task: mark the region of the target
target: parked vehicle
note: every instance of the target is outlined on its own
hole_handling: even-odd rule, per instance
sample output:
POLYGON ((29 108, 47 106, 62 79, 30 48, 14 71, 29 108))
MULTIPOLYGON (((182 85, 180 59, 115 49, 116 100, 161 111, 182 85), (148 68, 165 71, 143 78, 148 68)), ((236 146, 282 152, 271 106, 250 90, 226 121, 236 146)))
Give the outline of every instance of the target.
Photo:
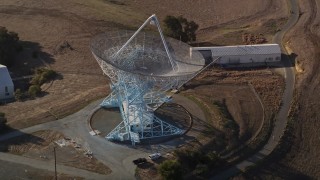
POLYGON ((160 158, 161 156, 161 154, 159 153, 153 153, 155 154, 150 154, 149 157, 151 160, 155 160, 160 158))
POLYGON ((140 158, 133 160, 133 162, 135 165, 142 164, 147 162, 147 159, 145 158, 140 158))

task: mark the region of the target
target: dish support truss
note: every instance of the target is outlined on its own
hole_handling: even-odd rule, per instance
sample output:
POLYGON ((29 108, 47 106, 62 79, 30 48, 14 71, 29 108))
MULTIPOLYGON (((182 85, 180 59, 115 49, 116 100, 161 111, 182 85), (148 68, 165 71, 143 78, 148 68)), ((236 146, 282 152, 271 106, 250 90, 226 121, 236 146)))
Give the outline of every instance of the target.
MULTIPOLYGON (((115 107, 119 107, 123 121, 105 137, 109 140, 118 140, 120 141, 131 140, 132 144, 139 143, 141 139, 160 137, 182 134, 182 130, 170 124, 163 121, 154 115, 154 110, 164 103, 170 101, 170 97, 163 93, 162 89, 165 90, 174 87, 177 82, 168 83, 167 81, 163 81, 162 88, 155 91, 154 87, 155 83, 152 81, 146 81, 145 78, 140 79, 139 76, 133 76, 124 72, 124 74, 118 74, 118 81, 110 86, 112 91, 106 99, 102 102, 101 106, 106 108, 115 107)), ((159 85, 159 81, 155 84, 159 85)))
MULTIPOLYGON (((112 92, 105 98, 101 104, 102 107, 109 108, 119 107, 123 121, 110 132, 105 138, 112 141, 116 140, 121 141, 131 140, 133 146, 134 145, 144 139, 176 135, 182 134, 183 130, 162 120, 154 115, 154 111, 164 103, 170 101, 167 91, 171 89, 176 89, 180 87, 195 76, 195 73, 180 75, 182 76, 170 76, 156 77, 139 74, 134 74, 114 67, 99 57, 93 54, 105 74, 109 76, 111 80, 111 88, 112 92)), ((158 21, 155 15, 151 15, 144 23, 122 47, 118 51, 114 51, 113 58, 116 58, 118 55, 146 25, 150 22, 156 25, 160 34, 163 44, 165 48, 165 52, 170 61, 173 70, 177 71, 179 66, 173 60, 169 51, 158 21)), ((127 61, 128 66, 134 62, 127 61)))

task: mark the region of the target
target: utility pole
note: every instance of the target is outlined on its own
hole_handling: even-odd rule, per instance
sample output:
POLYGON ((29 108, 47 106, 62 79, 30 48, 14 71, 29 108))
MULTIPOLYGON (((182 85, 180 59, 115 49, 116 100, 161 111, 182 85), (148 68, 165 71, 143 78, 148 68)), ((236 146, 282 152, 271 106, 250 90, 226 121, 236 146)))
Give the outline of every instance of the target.
POLYGON ((54 153, 54 159, 55 173, 55 180, 57 180, 57 175, 56 162, 56 147, 55 146, 53 147, 54 153))

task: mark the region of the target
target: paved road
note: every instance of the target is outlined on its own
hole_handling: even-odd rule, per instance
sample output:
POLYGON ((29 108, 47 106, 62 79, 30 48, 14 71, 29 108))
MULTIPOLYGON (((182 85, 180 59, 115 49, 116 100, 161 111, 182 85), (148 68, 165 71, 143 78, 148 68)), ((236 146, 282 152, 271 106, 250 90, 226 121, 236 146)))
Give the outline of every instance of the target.
MULTIPOLYGON (((84 177, 87 179, 134 179, 135 167, 131 161, 139 157, 145 157, 155 150, 164 154, 168 151, 172 150, 179 145, 171 142, 158 145, 144 146, 138 146, 134 148, 130 145, 127 146, 110 142, 99 136, 91 136, 89 133, 88 119, 91 113, 98 107, 102 100, 99 100, 90 104, 81 110, 71 115, 59 120, 45 123, 37 125, 0 136, 0 142, 4 140, 19 136, 25 134, 30 134, 37 131, 44 130, 55 130, 61 132, 66 136, 80 139, 82 143, 87 143, 96 158, 111 169, 112 173, 108 175, 102 175, 83 170, 81 173, 77 173, 78 169, 70 167, 66 168, 67 166, 58 165, 58 172, 84 177)), ((52 162, 49 162, 37 160, 31 160, 30 158, 4 153, 0 153, 0 160, 8 161, 28 165, 35 168, 48 170, 52 171, 52 162)), ((182 97, 175 95, 174 98, 177 103, 187 104, 187 108, 191 111, 194 112, 197 117, 204 119, 204 115, 200 108, 192 101, 182 97)))
MULTIPOLYGON (((134 179, 134 167, 131 161, 136 158, 145 156, 153 150, 143 149, 135 149, 130 146, 119 145, 108 141, 100 137, 94 137, 89 134, 90 129, 86 125, 88 116, 98 105, 101 101, 96 101, 86 107, 82 110, 65 118, 59 120, 38 125, 21 130, 21 132, 14 132, 0 137, 0 141, 7 139, 26 133, 31 133, 40 130, 49 129, 61 131, 67 136, 73 137, 77 137, 88 143, 94 153, 94 156, 108 166, 113 172, 109 175, 105 176, 83 170, 79 170, 75 168, 58 165, 62 168, 57 171, 63 172, 67 170, 68 174, 86 177, 89 177, 86 179, 134 179)), ((287 121, 287 113, 289 109, 293 92, 294 78, 293 68, 290 68, 290 63, 288 59, 283 62, 289 67, 285 69, 286 83, 286 87, 283 98, 283 106, 281 107, 273 133, 274 137, 279 137, 286 125, 287 121)), ((273 139, 271 138, 262 150, 245 161, 238 164, 234 167, 224 172, 218 176, 214 177, 214 179, 224 179, 244 169, 260 159, 271 153, 271 152, 276 146, 280 138, 273 139)), ((0 159, 17 163, 25 164, 32 161, 30 165, 37 168, 51 170, 51 164, 47 162, 35 160, 31 160, 28 158, 14 155, 0 154, 0 159)), ((293 26, 298 18, 298 11, 296 3, 296 0, 290 0, 291 4, 293 4, 292 9, 293 12, 284 28, 275 36, 275 42, 281 43, 283 36, 288 29, 293 26)))
MULTIPOLYGON (((145 157, 151 152, 144 152, 140 150, 137 150, 129 146, 119 145, 108 141, 101 137, 95 136, 91 136, 89 133, 90 130, 87 121, 89 116, 95 108, 99 106, 101 100, 92 103, 83 109, 76 113, 59 120, 37 125, 7 134, 0 137, 0 141, 12 138, 24 134, 29 134, 41 130, 48 130, 46 129, 55 130, 61 132, 67 136, 80 139, 83 143, 87 142, 89 146, 97 159, 109 167, 112 171, 112 173, 108 175, 102 175, 87 171, 80 171, 83 173, 77 173, 78 169, 74 168, 66 168, 66 170, 61 170, 68 166, 58 165, 62 168, 57 170, 67 174, 80 176, 89 179, 134 179, 134 172, 135 168, 131 160, 141 157, 145 157)), ((32 160, 29 158, 10 154, 5 156, 5 152, 0 155, 1 160, 9 161, 28 165, 36 168, 48 170, 52 170, 52 163, 38 160, 32 160), (26 163, 31 162, 33 163, 26 163)))
MULTIPOLYGON (((221 173, 211 178, 212 179, 226 179, 244 170, 250 166, 254 165, 255 163, 269 155, 275 148, 279 142, 282 135, 286 127, 288 119, 287 117, 290 107, 293 95, 295 79, 294 68, 292 64, 290 59, 286 57, 283 61, 285 74, 284 74, 286 86, 285 84, 285 90, 282 99, 282 105, 276 119, 273 131, 266 145, 258 152, 247 159, 241 162, 221 173)), ((276 43, 280 44, 283 53, 287 54, 287 53, 282 43, 283 38, 286 32, 292 27, 293 27, 298 20, 299 16, 299 10, 297 0, 289 0, 289 4, 291 11, 289 18, 287 22, 284 26, 281 31, 276 34, 273 40, 276 43)))

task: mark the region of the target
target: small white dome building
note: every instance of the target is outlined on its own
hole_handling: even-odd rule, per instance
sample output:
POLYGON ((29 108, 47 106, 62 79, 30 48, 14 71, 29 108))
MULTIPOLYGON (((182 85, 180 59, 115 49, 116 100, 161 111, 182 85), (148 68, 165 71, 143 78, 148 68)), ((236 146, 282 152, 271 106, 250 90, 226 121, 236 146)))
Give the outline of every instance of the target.
POLYGON ((2 65, 0 65, 0 101, 3 100, 10 99, 14 97, 14 85, 11 78, 8 70, 6 66, 2 65))

